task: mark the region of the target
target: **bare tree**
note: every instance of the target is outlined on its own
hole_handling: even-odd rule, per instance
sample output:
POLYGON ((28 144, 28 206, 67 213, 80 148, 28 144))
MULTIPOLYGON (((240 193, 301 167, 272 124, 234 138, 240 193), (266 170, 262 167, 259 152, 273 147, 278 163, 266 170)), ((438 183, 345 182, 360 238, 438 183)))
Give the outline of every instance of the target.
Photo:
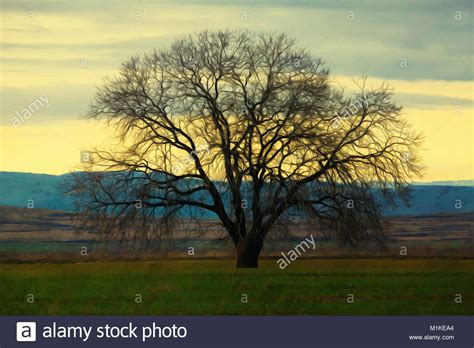
POLYGON ((84 222, 92 223, 112 239, 119 238, 140 243, 163 237, 172 232, 171 217, 184 210, 210 213, 218 218, 235 245, 237 253, 237 267, 256 267, 266 237, 287 214, 297 214, 299 218, 313 221, 322 232, 333 233, 343 243, 355 246, 367 240, 385 241, 380 202, 395 203, 397 197, 405 197, 408 180, 421 171, 416 154, 420 139, 401 116, 401 108, 391 100, 392 92, 386 85, 368 90, 364 78, 355 80, 356 92, 349 96, 341 89, 333 86, 321 59, 315 58, 284 34, 269 34, 244 31, 205 32, 175 41, 168 49, 134 57, 122 65, 119 76, 108 80, 99 89, 90 109, 90 118, 104 120, 117 131, 122 147, 109 151, 97 151, 91 168, 76 177, 75 190, 79 193, 84 222))

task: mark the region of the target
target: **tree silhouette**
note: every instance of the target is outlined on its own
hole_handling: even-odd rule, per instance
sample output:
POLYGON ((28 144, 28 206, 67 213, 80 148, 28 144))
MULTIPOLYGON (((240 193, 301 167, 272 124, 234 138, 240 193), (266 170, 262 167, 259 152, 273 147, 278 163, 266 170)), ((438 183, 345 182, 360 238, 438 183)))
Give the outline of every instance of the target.
POLYGON ((346 244, 356 246, 369 239, 382 244, 385 238, 381 202, 395 204, 398 197, 406 198, 407 182, 421 171, 416 154, 420 139, 401 116, 401 108, 391 100, 392 92, 386 85, 368 90, 364 77, 354 81, 357 91, 348 96, 343 89, 334 87, 321 59, 315 57, 284 34, 255 33, 247 31, 205 32, 176 40, 168 49, 134 57, 123 64, 117 77, 105 81, 91 105, 89 117, 104 121, 116 130, 122 147, 109 151, 97 150, 89 169, 76 175, 74 188, 79 195, 83 222, 105 232, 107 237, 141 243, 166 236, 172 232, 171 217, 177 217, 182 209, 207 212, 217 217, 237 248, 237 267, 256 267, 266 236, 290 215, 316 223, 314 227, 346 244))

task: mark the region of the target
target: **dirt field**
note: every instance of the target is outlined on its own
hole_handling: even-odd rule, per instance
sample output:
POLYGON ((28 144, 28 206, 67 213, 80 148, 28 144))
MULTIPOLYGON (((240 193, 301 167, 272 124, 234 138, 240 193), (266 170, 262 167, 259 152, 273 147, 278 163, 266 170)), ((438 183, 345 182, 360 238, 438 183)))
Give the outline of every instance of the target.
MULTIPOLYGON (((215 241, 215 237, 222 237, 226 235, 215 221, 203 221, 195 228, 201 231, 198 238, 180 232, 175 239, 162 244, 159 249, 153 249, 137 252, 108 245, 108 252, 104 253, 105 247, 97 235, 90 233, 78 233, 73 230, 73 214, 64 212, 38 209, 26 209, 0 206, 0 260, 48 261, 57 260, 84 260, 81 250, 86 247, 88 251, 87 260, 122 259, 148 259, 187 258, 189 248, 193 246, 196 256, 202 258, 233 258, 234 249, 230 240, 215 241)), ((421 258, 425 257, 470 258, 474 256, 473 230, 474 213, 467 214, 442 214, 425 216, 399 217, 390 218, 391 228, 389 232, 390 241, 384 250, 369 246, 358 249, 342 248, 333 241, 326 241, 308 226, 294 225, 292 238, 274 238, 266 243, 262 257, 266 258, 279 257, 281 252, 290 249, 302 238, 314 234, 318 247, 313 251, 305 253, 304 258, 355 258, 360 257, 421 258)))

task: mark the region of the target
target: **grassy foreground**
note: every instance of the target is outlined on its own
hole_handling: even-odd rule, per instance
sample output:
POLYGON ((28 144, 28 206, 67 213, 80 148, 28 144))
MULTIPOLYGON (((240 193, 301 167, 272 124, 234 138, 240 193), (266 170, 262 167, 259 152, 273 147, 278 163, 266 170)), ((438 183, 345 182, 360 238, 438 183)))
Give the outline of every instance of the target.
POLYGON ((235 270, 233 260, 159 261, 47 264, 0 264, 0 314, 72 315, 82 314, 125 315, 132 314, 165 315, 203 315, 243 314, 260 315, 275 314, 314 315, 335 314, 339 315, 370 314, 384 314, 451 315, 474 314, 474 260, 379 260, 341 260, 299 259, 283 271, 278 268, 275 260, 262 260, 260 269, 246 270, 235 270), (34 294, 34 303, 27 303, 27 294, 34 294), (462 303, 455 303, 456 294, 462 294, 462 303), (349 293, 354 296, 354 303, 347 302, 349 293))

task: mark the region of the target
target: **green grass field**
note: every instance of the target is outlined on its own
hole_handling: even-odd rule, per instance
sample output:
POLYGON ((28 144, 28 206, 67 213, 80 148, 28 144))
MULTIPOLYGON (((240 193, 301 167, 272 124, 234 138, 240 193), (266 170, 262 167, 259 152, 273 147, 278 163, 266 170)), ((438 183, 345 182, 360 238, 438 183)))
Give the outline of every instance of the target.
POLYGON ((216 315, 233 314, 265 315, 269 314, 316 315, 334 314, 341 315, 367 314, 456 315, 474 314, 474 260, 381 260, 299 259, 283 271, 278 268, 275 260, 262 260, 260 269, 235 270, 233 260, 157 261, 34 264, 0 264, 0 314, 71 315, 83 314, 122 315, 134 314, 163 315, 216 315), (27 294, 34 294, 34 303, 27 303, 27 294), (462 303, 455 303, 456 294, 462 294, 462 303), (354 303, 347 303, 348 294, 354 295, 354 303), (142 295, 142 303, 136 303, 137 294, 142 295))

